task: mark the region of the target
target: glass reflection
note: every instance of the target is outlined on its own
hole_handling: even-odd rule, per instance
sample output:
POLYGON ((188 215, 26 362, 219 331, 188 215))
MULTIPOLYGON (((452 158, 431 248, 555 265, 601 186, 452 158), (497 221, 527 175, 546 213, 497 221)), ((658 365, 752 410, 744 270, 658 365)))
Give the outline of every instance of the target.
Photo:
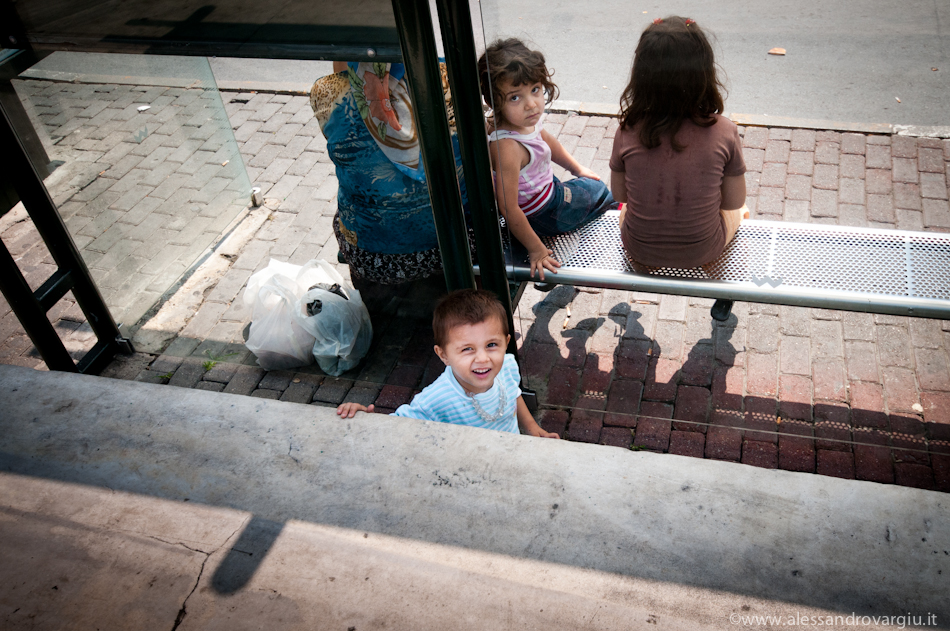
POLYGON ((221 235, 247 205, 250 184, 207 59, 66 53, 57 53, 20 75, 14 84, 55 168, 45 182, 116 321, 130 326, 139 320, 221 235))

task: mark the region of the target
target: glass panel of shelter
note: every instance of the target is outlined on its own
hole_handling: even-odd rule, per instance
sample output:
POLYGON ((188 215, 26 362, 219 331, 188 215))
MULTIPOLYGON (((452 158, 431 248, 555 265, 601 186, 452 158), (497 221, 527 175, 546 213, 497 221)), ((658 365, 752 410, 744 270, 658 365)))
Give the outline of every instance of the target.
MULTIPOLYGON (((195 268, 247 208, 252 184, 248 177, 237 142, 206 54, 312 60, 322 58, 398 60, 400 56, 391 3, 385 0, 344 8, 334 2, 302 2, 285 4, 275 10, 245 3, 107 2, 63 3, 56 8, 40 2, 20 2, 16 7, 26 35, 17 32, 3 40, 28 39, 42 60, 13 81, 52 164, 46 183, 115 319, 130 329, 195 268), (188 51, 188 57, 167 54, 188 51)), ((312 62, 303 94, 316 77, 332 72, 330 62, 312 62)), ((235 91, 223 93, 232 115, 249 96, 235 91)), ((300 101, 309 109, 307 96, 295 96, 300 101)), ((336 261, 334 252, 319 252, 336 261)))
MULTIPOLYGON (((552 115, 545 125, 578 160, 609 182, 609 158, 617 122, 613 117, 605 126, 603 118, 618 115, 621 96, 630 78, 635 49, 642 31, 655 20, 677 14, 695 21, 709 37, 724 87, 725 114, 740 125, 758 126, 763 145, 752 147, 760 172, 765 139, 764 129, 793 119, 814 138, 815 131, 842 129, 890 134, 892 125, 946 126, 946 74, 939 63, 928 61, 941 58, 939 24, 946 7, 896 5, 882 12, 854 12, 854 3, 800 3, 782 8, 688 2, 657 3, 608 0, 597 2, 540 2, 536 0, 478 0, 477 5, 483 28, 485 46, 500 38, 520 38, 530 49, 542 51, 561 94, 548 108, 552 115), (591 123, 612 131, 599 138, 591 123)), ((746 173, 751 198, 758 187, 760 173, 746 173)), ((644 332, 631 330, 632 322, 615 335, 637 338, 644 332)), ((791 130, 779 129, 772 134, 787 145, 791 130)), ((757 214, 753 202, 753 219, 782 219, 782 215, 757 214)), ((541 310, 523 321, 537 327, 541 310)), ((845 222, 844 217, 819 217, 818 222, 845 222)), ((572 176, 556 165, 554 173, 561 180, 572 176)), ((560 335, 560 326, 548 326, 552 336, 560 335)), ((606 315, 615 304, 603 304, 600 311, 606 315)), ((610 315, 603 326, 618 326, 610 315)), ((523 331, 534 340, 538 335, 523 331)), ((572 325, 565 323, 565 335, 572 325)))
POLYGON ((246 208, 251 186, 208 60, 203 57, 153 56, 59 51, 22 73, 13 83, 41 139, 54 169, 45 182, 116 322, 134 326, 196 263, 246 208))

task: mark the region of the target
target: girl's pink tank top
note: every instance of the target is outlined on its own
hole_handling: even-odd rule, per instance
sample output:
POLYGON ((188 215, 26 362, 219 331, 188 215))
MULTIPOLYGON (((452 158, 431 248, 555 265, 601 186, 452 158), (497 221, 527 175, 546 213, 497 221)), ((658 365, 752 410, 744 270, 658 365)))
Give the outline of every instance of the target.
POLYGON ((550 200, 553 194, 553 170, 551 164, 551 151, 549 146, 541 137, 544 114, 541 118, 535 125, 535 131, 529 134, 521 134, 508 130, 500 129, 489 134, 489 140, 493 141, 506 138, 515 140, 524 146, 529 154, 529 163, 520 170, 518 185, 518 202, 519 206, 526 216, 536 213, 550 200))

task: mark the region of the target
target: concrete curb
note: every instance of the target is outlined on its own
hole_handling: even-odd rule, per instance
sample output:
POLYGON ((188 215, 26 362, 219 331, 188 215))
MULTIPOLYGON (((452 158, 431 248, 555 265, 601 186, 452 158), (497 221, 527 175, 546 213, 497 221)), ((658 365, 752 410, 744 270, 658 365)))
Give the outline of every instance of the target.
POLYGON ((243 81, 225 80, 213 82, 199 79, 168 77, 159 77, 85 73, 29 69, 21 74, 18 78, 59 83, 90 84, 108 84, 186 88, 217 89, 222 92, 252 92, 272 94, 286 94, 306 97, 309 93, 313 83, 243 81))
MULTIPOLYGON (((480 600, 486 616, 504 615, 510 595, 522 614, 540 619, 565 591, 583 594, 589 607, 609 606, 612 622, 597 628, 631 628, 623 616, 652 614, 675 628, 729 628, 730 613, 820 614, 935 615, 942 626, 950 613, 945 595, 950 588, 950 513, 943 493, 697 459, 519 436, 463 427, 365 413, 342 421, 331 408, 0 365, 0 395, 5 403, 0 425, 0 480, 18 493, 2 493, 8 514, 25 518, 0 523, 6 541, 30 541, 4 552, 37 569, 29 576, 43 576, 57 561, 44 536, 31 536, 30 523, 51 522, 78 489, 108 489, 144 502, 156 499, 195 506, 248 512, 275 532, 244 579, 262 570, 260 588, 295 591, 302 604, 331 607, 336 597, 288 577, 311 573, 299 549, 279 552, 272 567, 264 557, 283 527, 299 523, 345 530, 356 541, 383 535, 406 557, 367 569, 352 582, 364 587, 364 607, 379 612, 398 604, 413 616, 435 615, 445 607, 457 615, 480 600), (445 558, 464 551, 470 559, 451 571, 482 574, 486 590, 465 594, 470 579, 461 575, 446 598, 444 574, 422 566, 408 554, 418 544, 432 549, 427 558, 445 558), (494 561, 518 566, 520 588, 490 570, 494 561), (41 499, 27 492, 31 483, 50 481, 41 499), (527 571, 540 562, 546 571, 527 571), (532 594, 543 596, 536 610, 532 594)), ((149 560, 86 564, 81 559, 122 557, 123 552, 84 536, 71 541, 76 558, 72 584, 110 576, 105 597, 149 560)), ((224 606, 222 597, 202 588, 190 615, 224 606)), ((47 588, 16 591, 35 608, 57 596, 47 588)), ((136 531, 153 540, 176 541, 158 525, 139 520, 136 531)), ((325 569, 334 574, 362 562, 359 549, 325 569)), ((95 526, 113 536, 131 531, 118 517, 95 526)), ((223 548, 214 562, 219 583, 231 584, 223 548)), ((0 585, 14 585, 15 565, 0 563, 0 585)), ((333 549, 300 543, 310 559, 333 549)), ((569 629, 585 626, 571 618, 544 628, 569 629)), ((82 514, 66 510, 70 527, 83 526, 82 514)), ((259 590, 247 589, 230 598, 246 598, 259 590)), ((512 628, 486 623, 468 628, 512 628)))
POLYGON ((269 82, 263 85, 259 82, 249 81, 230 81, 224 80, 217 83, 220 92, 252 92, 261 93, 284 94, 295 96, 309 96, 313 83, 306 84, 295 82, 269 82))
MULTIPOLYGON (((895 125, 883 123, 858 123, 839 121, 738 113, 724 113, 737 124, 762 127, 795 128, 860 133, 939 138, 950 138, 950 126, 933 126, 895 125)), ((547 110, 551 112, 559 113, 615 117, 619 112, 617 104, 562 100, 558 99, 547 110)))
MULTIPOLYGON (((725 115, 739 125, 767 127, 812 129, 845 132, 939 138, 950 138, 950 126, 932 126, 898 125, 883 123, 862 123, 753 114, 727 113, 725 115)), ((20 76, 30 79, 72 83, 109 83, 145 85, 157 85, 186 88, 193 87, 209 88, 214 87, 202 81, 179 80, 164 78, 135 77, 58 72, 30 69, 20 76)), ((223 81, 216 82, 219 92, 247 92, 309 96, 312 84, 293 82, 223 81)), ((547 111, 557 113, 615 117, 618 113, 618 104, 557 99, 551 104, 547 111)))

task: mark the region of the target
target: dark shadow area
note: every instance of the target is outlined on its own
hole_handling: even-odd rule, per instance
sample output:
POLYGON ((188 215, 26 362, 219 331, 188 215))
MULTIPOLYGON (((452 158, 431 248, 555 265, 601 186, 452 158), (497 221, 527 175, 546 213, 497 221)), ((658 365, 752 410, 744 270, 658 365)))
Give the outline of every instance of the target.
POLYGON ((249 521, 215 572, 212 578, 212 587, 220 594, 233 594, 246 585, 262 563, 284 528, 284 523, 264 519, 254 515, 249 521))
POLYGON ((447 292, 444 277, 441 273, 430 277, 407 283, 393 284, 382 284, 363 279, 355 275, 350 269, 354 288, 360 291, 361 297, 369 311, 375 327, 395 317, 405 317, 422 320, 431 319, 435 303, 447 292))

